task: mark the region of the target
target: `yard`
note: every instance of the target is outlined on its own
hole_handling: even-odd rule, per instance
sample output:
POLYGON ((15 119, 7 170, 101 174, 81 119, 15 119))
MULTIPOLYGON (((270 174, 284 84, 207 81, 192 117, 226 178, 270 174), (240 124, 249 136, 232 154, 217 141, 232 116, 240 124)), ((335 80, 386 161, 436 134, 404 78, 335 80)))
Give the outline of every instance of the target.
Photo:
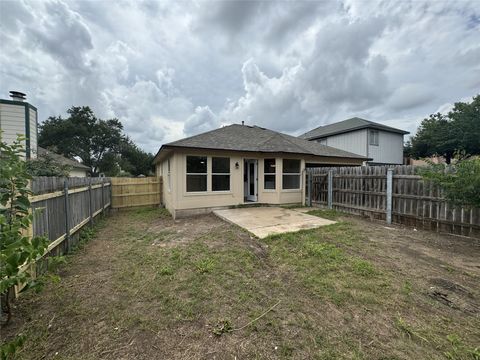
POLYGON ((49 281, 40 294, 29 292, 16 301, 12 323, 1 332, 4 340, 20 332, 28 337, 18 357, 22 359, 278 359, 284 358, 307 359, 480 359, 480 243, 475 240, 386 225, 327 211, 316 211, 317 215, 337 219, 338 223, 317 229, 275 236, 257 240, 241 229, 210 215, 174 221, 161 208, 115 212, 98 226, 94 237, 67 259, 67 263, 58 269, 60 281, 49 281))

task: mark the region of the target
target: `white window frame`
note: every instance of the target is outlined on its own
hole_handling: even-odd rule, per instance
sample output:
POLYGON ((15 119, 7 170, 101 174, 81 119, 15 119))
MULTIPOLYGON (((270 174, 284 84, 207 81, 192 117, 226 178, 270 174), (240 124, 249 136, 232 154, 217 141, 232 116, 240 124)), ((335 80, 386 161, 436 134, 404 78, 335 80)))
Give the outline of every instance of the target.
POLYGON ((277 168, 276 158, 265 158, 264 161, 263 166, 264 174, 263 183, 263 187, 264 191, 271 191, 273 192, 277 190, 276 172, 277 168), (274 162, 274 166, 275 172, 271 173, 266 173, 265 170, 265 161, 268 160, 273 160, 274 162), (274 183, 275 185, 273 189, 271 188, 266 188, 265 185, 266 181, 266 177, 267 175, 271 176, 272 174, 274 177, 274 183))
POLYGON ((369 132, 369 145, 375 146, 379 146, 379 131, 377 130, 370 129, 369 132))
POLYGON ((211 171, 212 171, 210 175, 211 179, 211 182, 212 192, 218 193, 225 192, 230 192, 231 190, 231 161, 230 157, 222 156, 212 156, 211 159, 211 171), (229 177, 229 188, 226 190, 214 190, 213 187, 213 176, 215 175, 224 175, 222 176, 228 175, 229 177), (229 172, 227 173, 221 173, 213 172, 213 159, 215 158, 228 159, 229 167, 229 172))
POLYGON ((209 175, 208 166, 208 156, 204 155, 186 155, 185 158, 185 169, 186 173, 185 178, 185 192, 188 194, 194 194, 196 193, 203 194, 208 192, 208 173, 209 175), (205 158, 206 164, 206 172, 204 173, 189 173, 188 170, 188 157, 194 157, 205 158), (188 191, 188 176, 191 175, 201 175, 206 177, 206 189, 204 190, 188 191))
POLYGON ((301 160, 297 159, 282 159, 282 190, 287 191, 292 191, 301 190, 301 160), (298 161, 299 163, 299 170, 300 172, 296 173, 285 173, 284 168, 285 170, 284 163, 285 160, 291 160, 298 161), (287 188, 283 187, 285 186, 283 179, 284 176, 298 176, 299 181, 298 182, 298 188, 287 188))

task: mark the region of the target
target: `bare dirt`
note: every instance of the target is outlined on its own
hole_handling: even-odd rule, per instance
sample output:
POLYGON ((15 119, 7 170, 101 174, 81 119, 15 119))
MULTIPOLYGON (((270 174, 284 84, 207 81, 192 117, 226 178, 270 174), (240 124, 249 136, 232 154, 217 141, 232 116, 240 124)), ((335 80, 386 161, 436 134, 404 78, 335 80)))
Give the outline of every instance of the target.
POLYGON ((114 212, 85 247, 68 257, 68 263, 59 269, 60 281, 48 283, 40 294, 27 293, 15 302, 12 324, 0 331, 3 342, 20 333, 27 335, 27 341, 17 357, 21 359, 262 359, 292 358, 297 359, 424 359, 476 359, 480 342, 480 242, 476 240, 394 226, 350 216, 338 218, 340 225, 259 241, 246 232, 211 215, 174 221, 161 210, 146 210, 114 212), (302 241, 314 244, 333 244, 343 253, 330 253, 326 260, 330 268, 311 257, 299 245, 302 241), (277 302, 277 306, 259 319, 255 320, 277 302))

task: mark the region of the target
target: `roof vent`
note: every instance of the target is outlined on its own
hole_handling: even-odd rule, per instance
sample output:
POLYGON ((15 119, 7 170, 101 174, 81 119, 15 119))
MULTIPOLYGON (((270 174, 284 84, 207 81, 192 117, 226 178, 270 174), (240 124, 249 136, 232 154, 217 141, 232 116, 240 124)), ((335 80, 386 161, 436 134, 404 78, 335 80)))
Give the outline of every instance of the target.
POLYGON ((17 101, 21 101, 23 102, 26 98, 26 94, 18 91, 10 91, 10 96, 13 100, 17 101))

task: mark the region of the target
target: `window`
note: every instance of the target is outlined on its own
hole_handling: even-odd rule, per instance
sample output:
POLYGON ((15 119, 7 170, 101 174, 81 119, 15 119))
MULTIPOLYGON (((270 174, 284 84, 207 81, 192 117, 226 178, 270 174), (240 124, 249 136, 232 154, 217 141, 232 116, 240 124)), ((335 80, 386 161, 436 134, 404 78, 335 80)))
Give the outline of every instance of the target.
POLYGON ((283 189, 300 189, 300 160, 283 159, 283 175, 282 177, 283 189))
POLYGON ((371 145, 378 146, 379 144, 379 131, 377 130, 370 130, 370 139, 369 144, 371 145))
POLYGON ((275 175, 276 169, 275 159, 264 159, 264 189, 275 189, 276 187, 276 179, 275 175))
POLYGON ((230 191, 230 158, 220 157, 212 157, 212 191, 230 191))
POLYGON ((170 159, 168 159, 167 162, 167 179, 168 191, 171 191, 171 176, 170 163, 170 159))
POLYGON ((187 173, 186 178, 187 182, 186 191, 189 192, 198 192, 207 191, 207 156, 187 156, 187 173))

